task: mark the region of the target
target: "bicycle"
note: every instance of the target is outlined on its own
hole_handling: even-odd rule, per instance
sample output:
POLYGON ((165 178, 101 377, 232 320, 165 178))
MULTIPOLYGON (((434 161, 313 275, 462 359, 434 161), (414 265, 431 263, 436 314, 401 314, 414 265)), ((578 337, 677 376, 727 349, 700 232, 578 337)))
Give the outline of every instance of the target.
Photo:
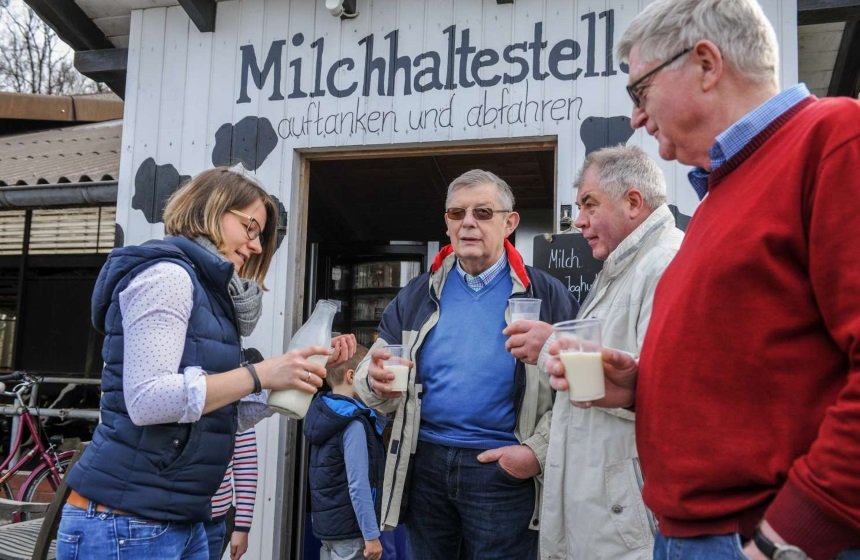
MULTIPOLYGON (((5 396, 14 398, 18 409, 13 413, 20 417, 19 425, 7 457, 0 465, 0 489, 6 498, 26 502, 49 502, 56 491, 76 452, 72 451, 59 452, 58 447, 62 440, 62 436, 44 437, 38 418, 38 411, 34 412, 24 397, 41 382, 40 378, 23 372, 14 372, 7 374, 0 374, 0 393, 5 396), (8 481, 34 459, 39 462, 27 477, 14 496, 8 481), (32 446, 15 461, 25 444, 25 431, 33 441, 32 446), (12 391, 7 391, 5 383, 11 381, 16 382, 12 391)), ((21 512, 15 515, 23 520, 41 517, 41 513, 21 512)))

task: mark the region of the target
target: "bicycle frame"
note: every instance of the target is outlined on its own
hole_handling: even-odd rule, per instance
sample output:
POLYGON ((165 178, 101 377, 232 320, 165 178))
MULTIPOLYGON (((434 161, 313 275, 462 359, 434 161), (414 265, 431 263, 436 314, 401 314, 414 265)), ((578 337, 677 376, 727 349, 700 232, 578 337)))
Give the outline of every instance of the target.
POLYGON ((6 482, 24 466, 35 457, 39 457, 39 465, 32 470, 30 474, 21 485, 16 495, 16 499, 22 501, 31 482, 45 469, 52 469, 49 479, 54 491, 60 485, 63 473, 59 471, 58 466, 61 459, 65 457, 72 457, 75 453, 71 451, 58 454, 53 452, 53 445, 47 447, 43 442, 32 414, 27 408, 22 408, 19 414, 21 421, 14 440, 7 457, 0 465, 0 484, 6 482), (25 431, 31 435, 33 440, 33 446, 10 467, 9 466, 15 456, 21 449, 25 431))
MULTIPOLYGON (((40 379, 21 372, 14 372, 10 374, 0 374, 0 391, 3 395, 16 397, 17 405, 9 414, 17 416, 17 427, 7 456, 0 464, 0 484, 10 491, 8 481, 24 467, 32 462, 36 463, 15 494, 15 500, 22 502, 44 501, 46 493, 54 494, 61 485, 67 467, 75 457, 75 451, 58 452, 55 443, 42 438, 42 433, 37 414, 30 408, 33 404, 40 379), (32 439, 32 445, 20 456, 26 440, 25 430, 32 439), (12 391, 7 391, 3 382, 8 380, 18 382, 12 391), (29 405, 25 400, 24 395, 30 388, 29 405)), ((13 523, 28 518, 21 512, 14 512, 13 523)))
POLYGON ((49 448, 45 446, 41 439, 31 413, 26 408, 20 412, 21 423, 18 428, 15 439, 10 449, 7 457, 0 465, 0 472, 4 472, 0 478, 0 484, 7 481, 22 467, 33 458, 37 453, 45 461, 50 463, 54 460, 48 453, 49 448), (20 451, 24 435, 25 429, 32 437, 34 444, 12 467, 8 466, 12 461, 16 454, 20 451))
POLYGON ((25 494, 33 481, 38 478, 41 472, 47 469, 51 470, 50 480, 53 490, 57 490, 65 473, 61 473, 58 467, 65 459, 71 460, 75 455, 75 451, 66 451, 56 454, 56 459, 49 454, 50 448, 42 455, 42 459, 38 466, 32 470, 31 474, 27 477, 20 487, 16 496, 17 501, 25 501, 25 494))

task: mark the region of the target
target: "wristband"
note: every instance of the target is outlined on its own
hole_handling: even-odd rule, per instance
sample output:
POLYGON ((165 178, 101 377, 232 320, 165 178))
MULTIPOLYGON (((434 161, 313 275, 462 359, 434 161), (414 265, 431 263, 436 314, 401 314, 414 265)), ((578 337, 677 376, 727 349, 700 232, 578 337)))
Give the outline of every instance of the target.
POLYGON ((755 545, 767 558, 775 560, 811 560, 800 548, 791 545, 775 543, 762 533, 760 527, 756 529, 753 541, 755 545))
POLYGON ((262 389, 261 383, 255 368, 254 364, 247 362, 242 364, 247 370, 250 374, 253 380, 253 394, 259 394, 262 389))

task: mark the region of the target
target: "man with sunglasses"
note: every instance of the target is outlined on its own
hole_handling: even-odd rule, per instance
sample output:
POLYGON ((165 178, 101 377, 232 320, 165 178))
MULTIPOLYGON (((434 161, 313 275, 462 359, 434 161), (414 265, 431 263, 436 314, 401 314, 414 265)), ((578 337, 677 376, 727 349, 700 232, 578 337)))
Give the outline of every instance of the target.
MULTIPOLYGON (((702 201, 688 227, 684 243, 657 286, 651 320, 639 360, 613 350, 603 353, 608 395, 594 405, 636 407, 637 444, 645 480, 644 499, 659 520, 655 559, 860 559, 860 474, 860 265, 855 240, 860 238, 860 223, 854 210, 860 190, 860 102, 852 99, 817 99, 801 84, 779 93, 777 77, 777 46, 773 29, 755 0, 656 0, 635 17, 618 45, 619 58, 628 60, 633 127, 643 128, 658 141, 661 157, 694 166, 689 179, 702 201)), ((557 358, 548 363, 556 389, 565 388, 557 358)))
POLYGON ((381 518, 384 529, 405 521, 412 560, 465 559, 535 559, 537 555, 542 470, 547 448, 552 396, 547 377, 535 367, 516 360, 505 348, 506 337, 502 333, 510 318, 507 300, 512 297, 541 298, 540 320, 552 323, 575 317, 577 303, 560 281, 527 265, 508 239, 520 222, 509 185, 493 173, 474 169, 453 180, 448 189, 444 217, 450 242, 436 257, 429 271, 410 282, 384 310, 378 339, 357 372, 355 387, 363 401, 384 413, 394 414, 384 480, 381 518), (404 344, 414 365, 410 372, 406 392, 391 392, 392 374, 383 368, 386 344, 404 344))

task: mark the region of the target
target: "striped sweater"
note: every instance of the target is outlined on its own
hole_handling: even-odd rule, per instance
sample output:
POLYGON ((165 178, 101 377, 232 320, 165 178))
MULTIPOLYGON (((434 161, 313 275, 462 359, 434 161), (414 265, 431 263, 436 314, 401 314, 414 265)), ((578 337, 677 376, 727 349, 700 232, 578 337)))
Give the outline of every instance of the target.
POLYGON ((257 464, 257 446, 255 428, 236 434, 235 447, 233 457, 229 464, 223 480, 212 500, 212 515, 213 521, 227 514, 231 505, 235 505, 236 510, 235 521, 235 530, 246 532, 250 531, 253 519, 254 508, 258 475, 257 464))

